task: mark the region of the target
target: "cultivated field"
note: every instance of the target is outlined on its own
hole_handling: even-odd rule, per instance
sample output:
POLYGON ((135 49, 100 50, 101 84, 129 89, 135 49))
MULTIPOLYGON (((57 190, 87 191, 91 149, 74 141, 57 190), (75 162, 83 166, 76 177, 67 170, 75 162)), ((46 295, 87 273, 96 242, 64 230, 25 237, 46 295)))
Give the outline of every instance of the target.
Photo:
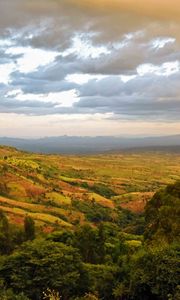
POLYGON ((0 147, 0 208, 7 213, 11 221, 19 224, 23 223, 24 216, 27 214, 34 218, 36 225, 42 228, 49 226, 53 228, 58 226, 69 227, 87 222, 97 222, 99 218, 107 218, 107 214, 113 220, 117 218, 117 209, 121 208, 130 210, 135 213, 139 213, 143 212, 144 207, 147 202, 159 188, 163 187, 180 179, 180 155, 175 153, 153 152, 107 154, 88 156, 69 156, 47 155, 33 154, 19 151, 9 147, 0 147))

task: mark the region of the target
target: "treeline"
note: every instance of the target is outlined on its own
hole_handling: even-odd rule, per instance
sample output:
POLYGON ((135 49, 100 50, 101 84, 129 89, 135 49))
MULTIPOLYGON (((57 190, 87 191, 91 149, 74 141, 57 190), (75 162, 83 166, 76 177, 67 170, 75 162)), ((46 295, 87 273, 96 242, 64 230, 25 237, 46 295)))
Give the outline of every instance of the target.
POLYGON ((44 299, 55 300, 87 300, 108 299, 137 300, 180 300, 180 290, 178 273, 180 264, 179 255, 179 225, 178 218, 180 211, 180 181, 174 185, 170 185, 166 189, 156 193, 145 209, 145 229, 143 235, 136 235, 122 231, 122 227, 111 222, 101 222, 96 226, 85 225, 76 227, 75 231, 67 230, 59 230, 47 235, 35 235, 34 222, 30 217, 26 217, 23 230, 19 231, 8 224, 8 220, 4 214, 0 212, 0 227, 1 231, 0 240, 0 299, 7 300, 40 300, 44 299))
POLYGON ((0 210, 0 255, 8 255, 12 253, 16 248, 24 242, 29 240, 33 240, 35 237, 35 223, 33 219, 29 216, 27 215, 24 219, 24 224, 23 229, 13 225, 9 224, 8 218, 7 217, 4 212, 0 210))

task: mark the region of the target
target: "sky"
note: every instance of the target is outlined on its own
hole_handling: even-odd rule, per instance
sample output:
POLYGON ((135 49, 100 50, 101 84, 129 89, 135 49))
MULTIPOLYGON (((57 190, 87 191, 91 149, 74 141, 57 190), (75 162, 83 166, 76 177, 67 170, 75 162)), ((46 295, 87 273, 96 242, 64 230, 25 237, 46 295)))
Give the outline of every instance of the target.
POLYGON ((17 137, 35 137, 69 135, 82 136, 146 136, 180 134, 180 0, 174 0, 39 0, 0 0, 0 136, 17 137))

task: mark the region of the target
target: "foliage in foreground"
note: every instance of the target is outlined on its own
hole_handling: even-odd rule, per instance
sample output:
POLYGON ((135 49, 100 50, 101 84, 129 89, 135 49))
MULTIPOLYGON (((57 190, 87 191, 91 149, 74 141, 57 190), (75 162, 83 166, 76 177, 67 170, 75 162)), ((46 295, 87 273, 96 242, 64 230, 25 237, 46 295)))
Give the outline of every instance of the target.
POLYGON ((165 190, 157 193, 147 205, 145 212, 146 225, 144 242, 142 236, 125 233, 118 224, 113 224, 109 222, 101 222, 98 226, 82 225, 77 227, 75 231, 63 229, 45 236, 34 236, 33 222, 27 217, 24 230, 25 236, 21 243, 17 238, 13 240, 13 249, 10 245, 11 229, 5 216, 2 212, 0 216, 1 240, 0 272, 0 300, 40 300, 44 299, 55 300, 93 300, 102 299, 107 300, 111 299, 138 300, 178 300, 180 296, 178 273, 180 261, 180 248, 177 234, 178 222, 177 213, 179 209, 180 191, 180 183, 178 182, 174 185, 168 186, 165 190))

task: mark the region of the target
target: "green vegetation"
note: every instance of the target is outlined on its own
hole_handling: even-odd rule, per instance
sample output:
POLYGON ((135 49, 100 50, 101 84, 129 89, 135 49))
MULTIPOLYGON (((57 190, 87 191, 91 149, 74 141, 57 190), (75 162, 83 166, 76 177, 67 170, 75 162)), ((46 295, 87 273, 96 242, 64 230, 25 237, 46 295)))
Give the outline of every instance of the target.
POLYGON ((0 299, 5 300, 111 300, 180 300, 180 291, 178 277, 180 258, 179 235, 180 193, 180 181, 175 179, 180 179, 180 157, 176 155, 176 160, 168 154, 152 153, 140 154, 102 155, 81 157, 49 156, 20 152, 12 148, 0 147, 0 299))
POLYGON ((29 216, 27 215, 24 220, 24 228, 25 236, 25 240, 33 240, 35 237, 35 227, 34 223, 35 224, 33 219, 29 216))
POLYGON ((179 217, 180 215, 180 202, 179 204, 180 196, 180 180, 176 184, 167 186, 167 188, 156 193, 152 199, 148 203, 145 210, 147 227, 145 234, 146 239, 154 241, 158 243, 169 242, 167 243, 173 242, 179 239, 180 229, 179 217))

